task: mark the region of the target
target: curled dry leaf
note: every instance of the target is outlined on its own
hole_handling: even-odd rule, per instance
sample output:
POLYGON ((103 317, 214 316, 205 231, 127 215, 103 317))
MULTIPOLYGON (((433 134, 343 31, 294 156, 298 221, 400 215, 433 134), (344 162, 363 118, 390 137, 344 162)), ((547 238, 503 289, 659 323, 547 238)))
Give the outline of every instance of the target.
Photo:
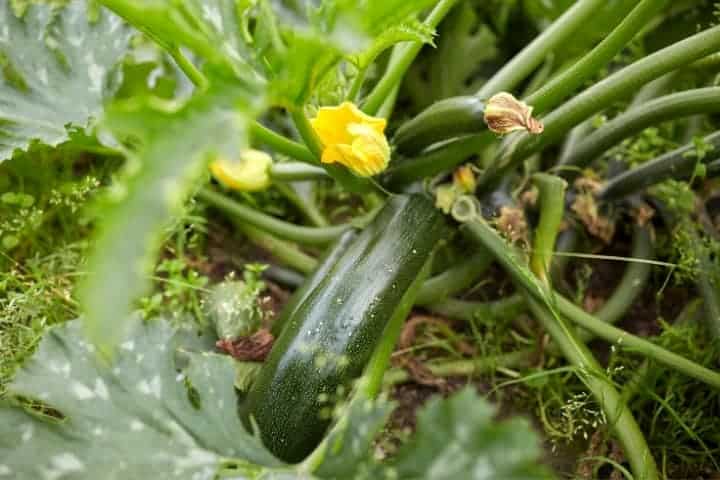
POLYGON ((532 107, 517 99, 512 94, 505 92, 501 92, 492 96, 487 102, 484 113, 484 119, 489 129, 496 134, 503 135, 515 131, 524 130, 532 134, 539 134, 543 132, 544 126, 542 122, 532 116, 532 107))
POLYGON ((500 208, 499 215, 495 223, 499 231, 513 244, 518 242, 527 243, 529 238, 528 233, 528 225, 525 216, 524 211, 520 208, 509 206, 504 206, 500 208))
POLYGON ((246 337, 241 337, 234 339, 222 339, 217 341, 216 347, 230 355, 237 360, 242 361, 264 361, 272 347, 274 342, 274 337, 268 329, 262 328, 251 335, 246 337))

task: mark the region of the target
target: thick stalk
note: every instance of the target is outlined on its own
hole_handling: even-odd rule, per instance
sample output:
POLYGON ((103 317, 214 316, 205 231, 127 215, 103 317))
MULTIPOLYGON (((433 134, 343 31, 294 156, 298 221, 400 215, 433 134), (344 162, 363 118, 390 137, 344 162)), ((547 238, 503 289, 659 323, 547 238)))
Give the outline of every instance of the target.
POLYGON ((717 388, 720 388, 720 374, 645 340, 604 322, 593 315, 586 312, 556 292, 548 292, 537 282, 512 249, 488 224, 479 218, 465 224, 465 228, 470 237, 482 247, 488 249, 511 277, 515 283, 543 304, 551 304, 563 316, 575 324, 588 330, 595 335, 622 348, 626 348, 655 360, 669 367, 717 388))
MULTIPOLYGON (((424 364, 434 376, 443 377, 475 376, 484 373, 493 371, 499 368, 517 368, 529 364, 533 355, 532 350, 522 350, 493 356, 464 360, 458 360, 424 364)), ((406 370, 401 368, 394 368, 387 371, 384 378, 384 382, 385 386, 391 386, 413 380, 406 370)))
POLYGON ((329 179, 330 177, 327 172, 322 168, 311 165, 301 162, 284 162, 282 163, 274 163, 270 169, 270 175, 273 181, 287 182, 329 179))
POLYGON ((319 161, 307 147, 299 143, 293 141, 277 133, 257 122, 253 122, 250 126, 250 133, 253 141, 260 143, 272 148, 275 152, 283 154, 296 160, 314 165, 318 165, 319 161))
MULTIPOLYGON (((554 341, 570 364, 578 368, 580 377, 597 400, 606 415, 609 424, 617 436, 634 473, 638 478, 647 479, 657 478, 657 470, 646 441, 632 414, 618 392, 588 348, 580 339, 575 329, 571 328, 562 317, 552 310, 551 304, 546 300, 541 303, 526 293, 531 310, 554 341)), ((563 215, 566 183, 558 177, 545 174, 536 174, 532 179, 539 188, 540 220, 535 231, 531 267, 546 291, 550 291, 551 287, 548 275, 554 245, 563 215)))
MULTIPOLYGON (((613 201, 627 196, 670 178, 677 179, 683 179, 688 178, 694 173, 695 167, 699 162, 697 156, 691 154, 696 148, 695 143, 691 142, 681 147, 642 164, 635 168, 624 172, 608 180, 598 194, 599 199, 607 201, 613 201)), ((720 131, 704 137, 703 141, 715 147, 707 153, 701 162, 706 163, 720 157, 720 131)))
POLYGON ((532 298, 528 298, 532 312, 552 338, 558 345, 569 363, 579 368, 579 376, 596 399, 605 413, 608 424, 618 438, 636 479, 659 479, 656 465, 644 436, 634 417, 622 397, 613 384, 606 376, 602 368, 589 350, 577 337, 571 329, 564 325, 561 317, 553 315, 543 304, 532 298))
POLYGON ((320 228, 300 226, 278 219, 257 211, 250 207, 246 206, 208 188, 203 188, 198 192, 197 197, 204 202, 231 215, 236 219, 264 231, 285 239, 308 245, 327 245, 336 239, 344 232, 353 226, 347 224, 320 228))
POLYGON ((273 186, 313 225, 313 226, 320 227, 328 227, 328 222, 320 211, 312 198, 306 199, 301 197, 297 191, 292 186, 285 183, 277 183, 273 186))
POLYGON ((527 310, 526 302, 523 296, 519 294, 514 294, 497 300, 485 302, 466 301, 449 298, 427 305, 426 308, 432 312, 447 317, 470 322, 477 321, 490 321, 493 319, 503 319, 514 318, 527 310))
POLYGON ((517 138, 511 139, 512 147, 505 149, 503 157, 484 173, 479 182, 482 189, 488 189, 508 171, 512 169, 529 156, 542 150, 547 147, 556 143, 572 128, 596 113, 606 108, 616 101, 623 98, 652 80, 720 49, 720 25, 701 32, 654 53, 622 69, 567 101, 544 118, 544 131, 542 135, 533 136, 521 133, 517 138))
POLYGON ((564 99, 571 94, 586 81, 590 79, 609 63, 619 52, 625 48, 643 26, 661 10, 668 0, 642 0, 608 36, 593 49, 572 66, 564 71, 527 98, 526 102, 534 107, 534 114, 543 113, 555 107, 564 99))
POLYGON ((543 173, 538 173, 533 175, 532 179, 539 192, 539 203, 541 207, 541 213, 538 225, 536 229, 532 255, 530 261, 530 266, 533 272, 546 287, 550 287, 550 269, 557 237, 564 213, 564 201, 567 184, 564 180, 556 176, 543 173))
POLYGON ((585 24, 605 5, 606 0, 581 0, 576 3, 539 35, 489 80, 483 86, 477 94, 480 98, 486 99, 498 92, 512 90, 538 67, 545 59, 549 53, 558 48, 585 24))
POLYGON ((624 139, 633 135, 652 125, 682 117, 700 114, 714 113, 720 111, 720 87, 711 87, 685 91, 661 97, 627 111, 601 127, 576 146, 572 153, 564 159, 567 165, 571 165, 581 168, 586 166, 601 154, 624 139))
POLYGON ((298 133, 309 150, 315 159, 319 159, 322 155, 323 149, 321 142, 305 114, 305 113, 303 108, 297 108, 291 111, 291 116, 298 133))
POLYGON ((697 285, 703 299, 706 325, 714 341, 720 341, 720 285, 717 278, 720 269, 717 265, 713 263, 708 252, 700 252, 699 265, 701 271, 698 275, 697 285))
POLYGON ((478 252, 468 259, 427 280, 422 287, 418 294, 416 303, 423 306, 428 305, 441 301, 466 289, 487 269, 492 261, 491 256, 486 252, 478 252))
POLYGON ((307 274, 314 270, 317 264, 317 260, 298 249, 296 245, 282 240, 255 227, 243 222, 237 221, 235 223, 238 229, 253 243, 269 253, 283 264, 305 274, 307 274))
POLYGON ((481 150, 493 141, 494 135, 488 132, 482 134, 466 136, 448 142, 425 152, 415 158, 401 158, 393 162, 383 178, 383 183, 392 186, 400 186, 450 170, 481 150))
POLYGON ((621 279, 604 305, 595 313, 596 317, 607 323, 613 324, 620 320, 644 288, 652 268, 651 264, 642 260, 652 260, 654 255, 651 235, 648 227, 633 225, 633 243, 630 257, 636 261, 630 262, 626 268, 621 279))
MULTIPOLYGON (((403 47, 402 51, 399 52, 394 62, 389 63, 387 70, 368 95, 362 107, 364 111, 370 115, 375 115, 386 99, 397 85, 399 85, 407 70, 423 46, 422 42, 412 42, 403 47)), ((440 0, 428 15, 423 22, 424 26, 434 29, 453 7, 458 0, 440 0)))

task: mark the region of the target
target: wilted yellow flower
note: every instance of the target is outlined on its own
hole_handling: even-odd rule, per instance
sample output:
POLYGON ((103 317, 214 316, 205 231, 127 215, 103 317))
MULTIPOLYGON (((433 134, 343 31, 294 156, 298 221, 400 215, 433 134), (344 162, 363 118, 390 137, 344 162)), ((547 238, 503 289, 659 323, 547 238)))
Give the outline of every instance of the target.
POLYGON ((532 116, 533 108, 506 92, 502 92, 494 95, 487 101, 484 112, 484 119, 490 130, 495 133, 502 135, 518 130, 525 130, 532 134, 539 134, 543 132, 544 128, 543 123, 532 116))
POLYGON ((210 164, 210 169, 214 177, 227 188, 240 191, 258 191, 266 189, 271 183, 269 171, 273 159, 266 153, 258 150, 250 149, 243 151, 238 160, 232 160, 222 157, 218 158, 210 164))
POLYGON ((475 175, 470 165, 464 165, 457 168, 453 173, 453 185, 454 185, 465 193, 474 193, 477 186, 475 175))
POLYGON ((312 126, 323 145, 323 151, 321 159, 323 163, 340 163, 346 166, 359 176, 368 177, 379 173, 385 169, 390 159, 390 147, 384 134, 386 119, 368 116, 360 110, 352 102, 344 102, 338 106, 320 108, 316 117, 310 120, 312 126))

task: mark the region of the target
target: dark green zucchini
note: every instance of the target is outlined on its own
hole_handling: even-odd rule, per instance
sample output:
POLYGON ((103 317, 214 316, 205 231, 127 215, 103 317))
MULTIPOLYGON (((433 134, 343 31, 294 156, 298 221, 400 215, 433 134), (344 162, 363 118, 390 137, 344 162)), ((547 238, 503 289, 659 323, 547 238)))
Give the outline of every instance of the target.
POLYGON ((356 237, 358 232, 354 229, 350 229, 344 233, 338 239, 327 251, 316 268, 303 282, 300 287, 296 289, 285 305, 279 317, 274 320, 271 329, 273 335, 278 336, 286 324, 288 319, 292 317, 319 284, 324 280, 328 273, 342 257, 348 247, 356 237))
POLYGON ((431 144, 463 135, 480 133, 487 130, 484 116, 485 102, 474 96, 458 96, 438 101, 400 127, 393 138, 393 143, 397 151, 404 155, 412 155, 419 152, 431 144))
POLYGON ((330 423, 332 409, 363 370, 382 335, 388 321, 427 260, 438 241, 445 233, 444 219, 430 200, 420 194, 392 196, 370 224, 350 244, 339 258, 330 257, 327 268, 321 265, 322 278, 318 278, 288 306, 288 318, 267 360, 242 405, 242 416, 247 426, 258 425, 263 443, 278 457, 289 462, 299 462, 317 446, 330 423))

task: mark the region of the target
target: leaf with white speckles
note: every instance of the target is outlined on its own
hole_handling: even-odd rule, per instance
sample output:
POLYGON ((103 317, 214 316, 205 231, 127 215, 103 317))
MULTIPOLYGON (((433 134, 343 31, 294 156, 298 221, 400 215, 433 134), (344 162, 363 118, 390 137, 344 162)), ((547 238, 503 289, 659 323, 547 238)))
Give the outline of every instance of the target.
POLYGON ((229 357, 212 354, 188 353, 189 363, 183 374, 178 374, 174 360, 175 348, 182 338, 163 321, 154 321, 148 324, 136 323, 133 334, 110 366, 100 364, 92 346, 83 339, 78 320, 49 329, 37 352, 22 368, 9 389, 11 394, 38 399, 60 411, 67 419, 61 423, 43 421, 19 408, 7 407, 0 408, 0 478, 51 480, 168 478, 212 480, 221 458, 238 458, 267 466, 280 464, 261 446, 259 441, 245 431, 236 413, 236 395, 233 388, 234 364, 229 357), (199 409, 189 400, 185 377, 199 395, 199 409))
POLYGON ((435 398, 420 411, 416 435, 400 451, 397 457, 390 465, 397 478, 422 480, 427 479, 440 480, 444 479, 489 480, 536 480, 553 478, 549 471, 538 463, 541 454, 540 441, 527 422, 517 419, 500 422, 494 422, 495 410, 471 388, 467 388, 447 399, 435 398))
POLYGON ((85 0, 74 0, 62 9, 54 10, 48 5, 31 4, 21 18, 16 17, 9 1, 0 1, 0 162, 11 157, 16 150, 27 150, 32 142, 37 141, 54 146, 69 139, 68 127, 85 128, 91 118, 101 112, 102 106, 118 84, 119 71, 116 67, 125 54, 132 31, 119 17, 105 10, 98 11, 97 18, 90 19, 85 0))

